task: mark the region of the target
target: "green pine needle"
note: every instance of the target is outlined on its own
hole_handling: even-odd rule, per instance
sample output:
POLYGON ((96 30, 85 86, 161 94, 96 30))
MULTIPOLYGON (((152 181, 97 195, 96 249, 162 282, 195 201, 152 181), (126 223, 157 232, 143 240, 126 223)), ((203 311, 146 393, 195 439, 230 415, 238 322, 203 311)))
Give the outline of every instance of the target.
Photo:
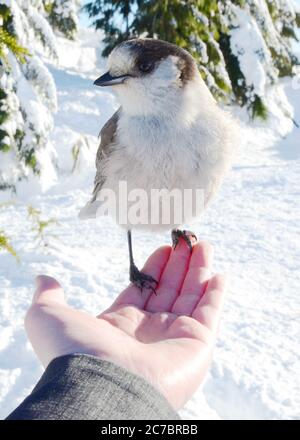
POLYGON ((15 250, 11 244, 8 238, 4 233, 5 232, 1 230, 0 233, 0 250, 5 251, 9 253, 18 261, 19 261, 19 258, 15 250))

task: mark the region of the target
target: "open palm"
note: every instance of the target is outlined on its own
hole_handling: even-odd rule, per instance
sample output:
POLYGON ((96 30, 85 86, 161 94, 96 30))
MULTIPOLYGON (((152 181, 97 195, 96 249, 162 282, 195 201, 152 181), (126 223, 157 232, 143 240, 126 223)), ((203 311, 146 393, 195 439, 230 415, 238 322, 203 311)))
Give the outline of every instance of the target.
POLYGON ((219 274, 211 278, 212 248, 209 244, 202 242, 195 244, 191 254, 185 243, 180 242, 174 251, 168 246, 160 248, 150 256, 143 270, 159 281, 156 295, 150 291, 145 290, 141 293, 135 286, 131 285, 122 292, 109 309, 96 317, 70 307, 66 304, 61 286, 53 278, 42 276, 38 278, 38 287, 25 321, 27 331, 34 349, 43 364, 47 366, 52 359, 69 353, 81 353, 90 354, 114 363, 146 379, 163 394, 175 409, 180 408, 191 396, 202 381, 208 368, 223 303, 224 279, 219 274))

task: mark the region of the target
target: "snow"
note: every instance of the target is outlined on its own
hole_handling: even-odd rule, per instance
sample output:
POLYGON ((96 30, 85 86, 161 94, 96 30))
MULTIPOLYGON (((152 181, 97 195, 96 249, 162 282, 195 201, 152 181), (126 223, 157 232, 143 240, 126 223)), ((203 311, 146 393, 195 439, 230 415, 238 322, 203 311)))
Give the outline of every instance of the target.
MULTIPOLYGON (((215 270, 230 274, 230 282, 222 322, 211 369, 204 385, 180 413, 183 417, 201 419, 299 419, 300 400, 299 363, 299 260, 300 256, 299 235, 299 178, 300 166, 299 129, 293 126, 290 117, 282 118, 282 113, 276 113, 275 97, 282 101, 284 88, 295 112, 294 119, 300 123, 300 92, 299 81, 286 81, 275 90, 270 90, 269 100, 274 103, 269 124, 249 124, 245 111, 234 110, 244 121, 244 142, 232 171, 226 180, 218 197, 203 218, 193 229, 201 239, 207 239, 215 245, 215 270)), ((27 341, 23 325, 23 318, 31 300, 36 274, 44 273, 54 276, 61 281, 71 305, 95 314, 106 308, 128 282, 128 268, 126 239, 123 231, 107 218, 92 221, 80 222, 77 217, 79 210, 89 198, 95 171, 94 162, 100 128, 119 105, 110 91, 93 87, 92 81, 105 69, 101 55, 101 34, 83 28, 79 33, 80 44, 60 38, 58 42, 59 62, 47 65, 54 78, 58 94, 58 107, 50 142, 55 148, 59 178, 43 193, 32 178, 18 186, 18 199, 7 192, 0 195, 0 221, 19 256, 20 263, 7 253, 0 253, 0 416, 5 417, 30 391, 43 371, 27 341), (37 237, 28 214, 28 205, 39 209, 41 218, 58 220, 45 231, 44 246, 36 246, 37 237)), ((159 235, 137 232, 134 237, 137 263, 141 265, 146 258, 157 246, 171 241, 168 234, 159 235)))
POLYGON ((30 54, 26 63, 20 64, 12 53, 8 54, 9 75, 1 75, 1 84, 8 93, 5 104, 9 115, 3 126, 8 135, 8 143, 11 152, 1 153, 0 177, 1 183, 13 187, 19 179, 30 177, 35 183, 35 190, 44 190, 52 185, 56 177, 56 173, 53 161, 54 155, 53 146, 49 140, 49 135, 53 127, 52 114, 57 108, 55 84, 52 77, 41 58, 44 54, 55 59, 57 55, 57 39, 43 13, 44 7, 41 0, 30 2, 26 0, 16 0, 10 1, 6 0, 5 4, 10 6, 14 31, 18 38, 18 43, 27 48, 30 54), (31 160, 36 162, 36 169, 41 170, 42 174, 42 179, 34 178, 32 169, 25 165, 26 159, 33 148, 36 154, 31 160))
POLYGON ((272 58, 258 25, 250 13, 249 8, 243 9, 232 4, 232 13, 233 13, 230 45, 233 53, 239 60, 241 70, 244 74, 247 86, 253 87, 253 92, 259 96, 264 97, 268 76, 272 77, 273 73, 270 68, 272 65, 272 58))

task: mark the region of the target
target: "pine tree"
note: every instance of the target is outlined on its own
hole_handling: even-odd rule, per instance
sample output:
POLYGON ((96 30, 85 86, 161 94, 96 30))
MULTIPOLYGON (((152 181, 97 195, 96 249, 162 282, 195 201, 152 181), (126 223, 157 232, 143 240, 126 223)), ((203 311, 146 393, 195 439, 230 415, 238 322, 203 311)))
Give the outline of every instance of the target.
POLYGON ((54 0, 50 1, 45 0, 45 9, 47 13, 47 18, 52 28, 56 31, 60 32, 67 37, 73 39, 76 33, 78 25, 78 20, 77 13, 78 7, 80 2, 72 0, 54 0))
POLYGON ((53 147, 49 141, 49 134, 52 128, 53 120, 52 115, 57 106, 55 85, 52 76, 39 55, 42 51, 46 55, 53 58, 57 58, 57 45, 54 30, 58 30, 65 35, 69 37, 73 36, 77 25, 75 10, 78 0, 0 0, 0 189, 15 188, 17 181, 32 174, 41 174, 44 167, 53 167, 54 157, 53 147))
POLYGON ((292 50, 292 41, 297 39, 295 29, 300 26, 300 11, 291 0, 150 0, 123 1, 117 0, 93 0, 84 7, 91 17, 96 17, 93 22, 94 26, 105 31, 105 48, 103 54, 107 55, 114 45, 127 38, 142 36, 163 39, 174 43, 188 50, 197 60, 201 74, 215 97, 226 102, 234 102, 247 108, 252 117, 267 118, 268 110, 264 97, 268 86, 277 82, 280 77, 294 75, 294 66, 300 63, 292 50))
POLYGON ((93 22, 94 28, 104 30, 105 35, 103 41, 105 45, 103 52, 103 56, 107 56, 114 46, 125 39, 132 37, 135 32, 132 26, 133 12, 136 6, 136 0, 112 0, 108 1, 104 0, 95 0, 86 4, 83 9, 87 11, 90 17, 98 17, 93 22))

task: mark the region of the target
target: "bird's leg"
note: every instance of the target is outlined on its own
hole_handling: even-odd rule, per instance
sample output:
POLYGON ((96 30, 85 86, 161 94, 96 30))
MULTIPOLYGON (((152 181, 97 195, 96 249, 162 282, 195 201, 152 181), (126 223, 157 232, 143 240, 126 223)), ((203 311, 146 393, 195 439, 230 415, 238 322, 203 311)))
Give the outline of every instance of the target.
POLYGON ((135 286, 139 288, 142 292, 143 288, 149 289, 154 293, 156 294, 155 286, 156 287, 158 283, 153 277, 142 272, 137 268, 134 262, 133 256, 131 231, 129 229, 127 233, 128 241, 129 257, 130 263, 130 267, 129 272, 130 280, 135 286), (155 287, 153 285, 154 283, 155 287))
POLYGON ((174 249, 175 249, 179 241, 180 237, 186 242, 191 252, 192 252, 192 240, 190 239, 193 239, 197 241, 197 239, 196 235, 192 232, 184 230, 174 229, 173 229, 171 234, 172 240, 172 244, 174 249))

